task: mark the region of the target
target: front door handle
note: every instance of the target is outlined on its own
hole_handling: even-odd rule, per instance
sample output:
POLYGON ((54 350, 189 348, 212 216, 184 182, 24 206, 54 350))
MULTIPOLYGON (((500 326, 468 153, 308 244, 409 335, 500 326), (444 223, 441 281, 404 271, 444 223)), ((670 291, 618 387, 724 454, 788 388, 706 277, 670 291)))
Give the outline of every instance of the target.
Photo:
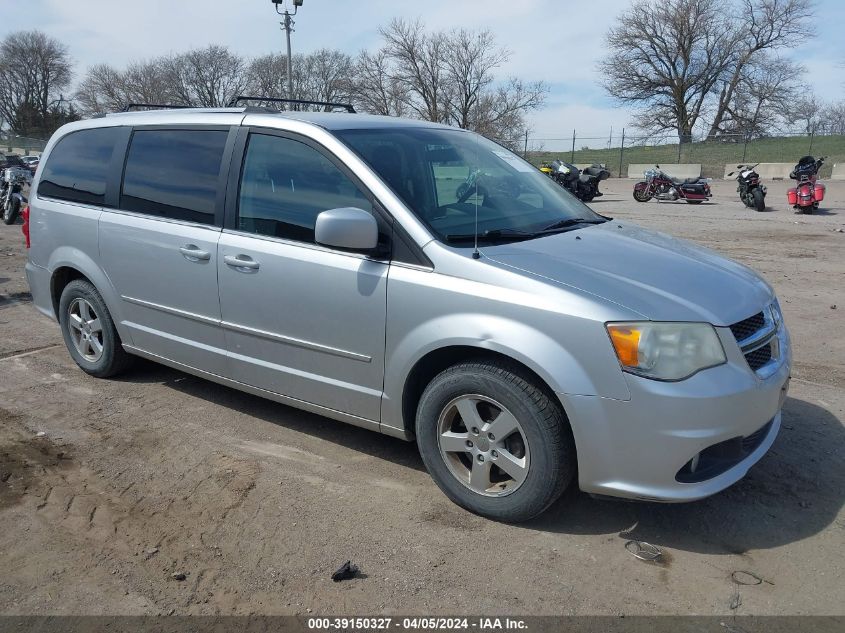
POLYGON ((259 267, 259 263, 246 255, 240 255, 236 256, 226 255, 224 258, 224 262, 229 266, 237 268, 258 269, 259 267))
POLYGON ((189 259, 206 261, 210 259, 211 255, 208 251, 201 250, 196 245, 188 244, 179 248, 180 253, 184 256, 189 259))

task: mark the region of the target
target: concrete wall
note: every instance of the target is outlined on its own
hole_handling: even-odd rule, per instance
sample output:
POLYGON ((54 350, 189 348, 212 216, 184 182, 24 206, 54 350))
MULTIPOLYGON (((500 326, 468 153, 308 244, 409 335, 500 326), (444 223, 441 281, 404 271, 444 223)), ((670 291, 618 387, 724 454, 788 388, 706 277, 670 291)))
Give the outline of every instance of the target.
MULTIPOLYGON (((693 178, 701 177, 701 164, 668 164, 666 165, 661 165, 661 170, 673 177, 678 179, 693 178)), ((654 164, 628 164, 628 178, 642 179, 643 172, 654 167, 654 164)))
POLYGON ((845 180, 845 163, 837 163, 833 165, 831 180, 845 180))
MULTIPOLYGON (((759 174, 762 179, 788 179, 790 173, 795 166, 795 162, 789 163, 761 163, 755 167, 755 171, 759 174)), ((724 179, 735 179, 735 175, 730 177, 727 175, 729 172, 737 170, 737 163, 725 164, 724 179)))

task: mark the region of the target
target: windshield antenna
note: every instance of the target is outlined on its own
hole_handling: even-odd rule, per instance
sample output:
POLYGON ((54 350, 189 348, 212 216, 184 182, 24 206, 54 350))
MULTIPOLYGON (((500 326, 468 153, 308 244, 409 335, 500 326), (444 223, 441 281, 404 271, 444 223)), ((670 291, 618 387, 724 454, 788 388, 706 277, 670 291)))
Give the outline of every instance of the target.
MULTIPOLYGON (((475 173, 475 180, 474 184, 475 188, 474 203, 475 210, 474 227, 474 250, 472 255, 473 259, 480 259, 480 253, 478 249, 478 179, 480 175, 480 170, 476 166, 475 173)), ((478 161, 478 139, 476 136, 476 165, 478 161)))

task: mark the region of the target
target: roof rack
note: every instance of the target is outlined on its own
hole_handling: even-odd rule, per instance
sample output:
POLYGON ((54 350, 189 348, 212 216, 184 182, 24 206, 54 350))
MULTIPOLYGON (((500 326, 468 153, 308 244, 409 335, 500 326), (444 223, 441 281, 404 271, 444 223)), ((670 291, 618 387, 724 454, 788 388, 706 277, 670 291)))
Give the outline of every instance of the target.
POLYGON ((239 102, 246 101, 271 102, 274 103, 286 103, 304 105, 316 105, 326 107, 342 108, 351 114, 356 112, 352 104, 346 103, 327 102, 321 101, 305 100, 268 97, 246 96, 238 96, 229 103, 229 107, 235 107, 239 102))
POLYGON ((167 104, 145 103, 129 103, 124 107, 123 112, 128 112, 136 108, 147 108, 170 109, 184 109, 193 108, 196 106, 185 105, 167 104))

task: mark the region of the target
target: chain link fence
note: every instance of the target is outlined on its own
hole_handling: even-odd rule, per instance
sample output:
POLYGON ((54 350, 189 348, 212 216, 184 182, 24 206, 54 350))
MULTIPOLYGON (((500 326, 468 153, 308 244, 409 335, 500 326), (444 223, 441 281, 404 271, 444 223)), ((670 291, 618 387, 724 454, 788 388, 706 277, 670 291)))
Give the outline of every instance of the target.
POLYGON ((47 142, 46 140, 30 138, 7 133, 5 134, 0 134, 0 145, 5 153, 13 153, 22 155, 39 154, 44 150, 47 142))
POLYGON ((504 143, 520 152, 535 166, 556 159, 577 164, 604 163, 614 177, 628 177, 628 166, 632 164, 665 165, 684 163, 701 164, 701 176, 722 179, 726 165, 744 163, 796 163, 803 155, 829 156, 820 176, 828 178, 833 164, 845 162, 845 135, 787 134, 774 137, 752 138, 742 134, 721 136, 717 139, 695 138, 690 143, 679 143, 677 137, 640 136, 611 131, 606 135, 582 134, 575 130, 567 135, 528 135, 519 139, 507 139, 504 143))
MULTIPOLYGON (((742 134, 721 136, 717 139, 695 138, 689 143, 679 143, 677 137, 664 137, 629 135, 623 130, 617 133, 611 130, 605 137, 594 134, 582 134, 575 130, 569 135, 527 135, 521 138, 497 139, 536 165, 558 159, 577 164, 604 163, 614 177, 628 177, 628 166, 632 164, 669 165, 683 163, 701 164, 701 176, 721 179, 727 166, 742 163, 795 163, 803 155, 828 156, 820 177, 828 177, 834 163, 845 163, 845 135, 789 134, 774 137, 750 138, 742 134)), ((22 155, 39 154, 44 150, 47 141, 6 133, 0 135, 0 145, 5 153, 16 153, 22 155)), ((630 174, 636 178, 641 174, 630 174)))

